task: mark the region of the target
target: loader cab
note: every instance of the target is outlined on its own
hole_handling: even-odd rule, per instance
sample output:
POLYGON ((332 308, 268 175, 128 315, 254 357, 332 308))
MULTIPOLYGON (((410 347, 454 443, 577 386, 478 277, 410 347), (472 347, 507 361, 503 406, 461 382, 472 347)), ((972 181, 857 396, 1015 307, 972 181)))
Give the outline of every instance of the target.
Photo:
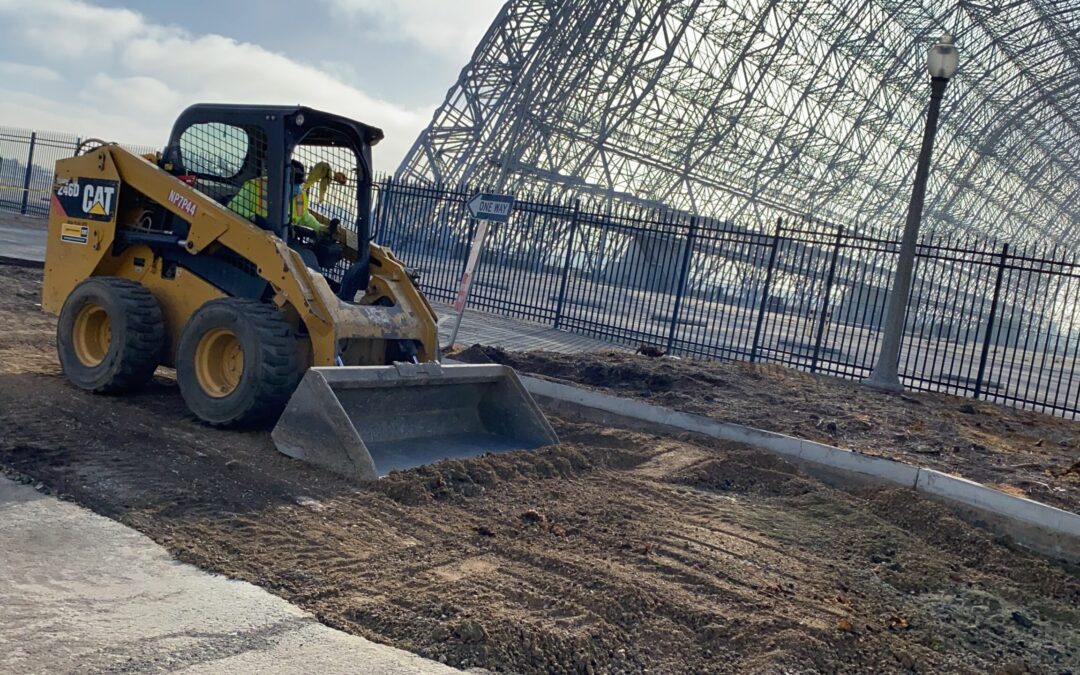
POLYGON ((220 203, 249 217, 259 226, 276 234, 298 251, 310 267, 318 267, 336 289, 348 274, 351 286, 366 287, 368 280, 368 247, 371 212, 371 147, 384 137, 381 130, 340 116, 300 106, 258 106, 197 104, 186 109, 175 122, 163 160, 165 167, 220 203), (336 220, 341 227, 356 234, 355 255, 350 254, 324 267, 325 257, 314 255, 314 248, 327 242, 313 239, 310 232, 298 226, 294 197, 296 190, 297 165, 302 167, 303 179, 311 179, 305 191, 307 211, 324 224, 336 220))

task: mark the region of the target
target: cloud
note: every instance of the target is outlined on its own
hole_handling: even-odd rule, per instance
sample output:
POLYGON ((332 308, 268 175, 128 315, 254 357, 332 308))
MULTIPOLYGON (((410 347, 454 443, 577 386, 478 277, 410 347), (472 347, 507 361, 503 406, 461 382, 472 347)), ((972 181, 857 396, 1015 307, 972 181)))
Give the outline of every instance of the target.
POLYGON ((72 134, 143 145, 161 146, 166 139, 171 125, 158 125, 131 115, 126 111, 100 109, 80 104, 73 100, 60 100, 25 91, 4 88, 0 88, 0 125, 4 126, 29 128, 40 131, 66 132, 72 134))
POLYGON ((376 98, 313 65, 303 64, 257 45, 214 34, 194 35, 175 27, 156 25, 131 10, 95 7, 80 0, 37 0, 30 10, 9 0, 0 0, 0 38, 6 34, 46 34, 55 28, 62 35, 91 34, 92 41, 75 40, 59 48, 54 38, 35 45, 67 78, 68 86, 58 87, 54 99, 26 87, 21 90, 4 77, 0 97, 0 123, 85 133, 133 143, 160 145, 180 110, 194 102, 300 104, 321 108, 383 128, 388 138, 374 150, 378 170, 392 170, 430 118, 432 108, 412 109, 376 98), (101 49, 92 60, 86 56, 89 49, 101 49), (93 33, 104 29, 109 39, 93 33), (69 75, 71 69, 80 72, 76 78, 69 75))
POLYGON ((29 3, 12 0, 0 0, 0 14, 10 14, 10 24, 22 28, 16 34, 19 41, 54 59, 93 57, 109 53, 114 46, 135 35, 152 29, 138 13, 127 9, 98 7, 84 2, 61 0, 39 0, 29 3))
POLYGON ((378 23, 372 27, 380 32, 403 37, 428 50, 463 60, 468 58, 501 9, 505 0, 324 0, 349 15, 373 19, 378 23))
POLYGON ((52 69, 47 67, 7 61, 0 61, 0 77, 7 83, 17 80, 24 80, 30 82, 60 82, 63 78, 59 73, 52 69))
POLYGON ((132 115, 147 116, 169 116, 174 114, 191 102, 183 100, 181 94, 161 80, 154 77, 143 75, 124 77, 116 77, 103 73, 98 73, 92 77, 80 93, 80 99, 98 107, 105 101, 109 101, 113 107, 129 111, 132 115))

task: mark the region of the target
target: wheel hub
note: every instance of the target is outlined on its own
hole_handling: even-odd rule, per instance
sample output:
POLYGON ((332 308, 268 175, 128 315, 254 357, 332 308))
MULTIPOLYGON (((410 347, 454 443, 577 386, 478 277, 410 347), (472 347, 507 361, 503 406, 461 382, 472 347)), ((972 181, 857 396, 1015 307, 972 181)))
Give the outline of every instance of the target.
POLYGON ((224 328, 216 328, 203 335, 195 349, 195 373, 200 387, 208 395, 215 398, 223 398, 234 392, 239 385, 244 369, 244 354, 239 340, 233 332, 224 328))
POLYGON ((111 341, 111 323, 105 308, 93 303, 88 303, 77 313, 73 327, 73 344, 76 356, 83 366, 92 368, 101 364, 108 353, 111 341))

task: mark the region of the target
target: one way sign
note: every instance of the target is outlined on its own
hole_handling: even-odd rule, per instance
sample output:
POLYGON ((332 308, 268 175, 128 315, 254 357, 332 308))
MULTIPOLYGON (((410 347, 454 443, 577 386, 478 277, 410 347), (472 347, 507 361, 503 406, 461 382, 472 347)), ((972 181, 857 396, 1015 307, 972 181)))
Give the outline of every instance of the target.
POLYGON ((480 220, 486 220, 501 223, 508 222, 514 202, 514 196, 486 193, 477 193, 468 201, 467 205, 473 218, 480 220))
POLYGON ((469 296, 473 279, 476 273, 482 248, 491 222, 500 223, 508 223, 514 202, 513 196, 485 193, 477 193, 466 204, 473 218, 479 221, 474 233, 471 247, 454 305, 457 315, 450 339, 451 346, 455 343, 469 296))

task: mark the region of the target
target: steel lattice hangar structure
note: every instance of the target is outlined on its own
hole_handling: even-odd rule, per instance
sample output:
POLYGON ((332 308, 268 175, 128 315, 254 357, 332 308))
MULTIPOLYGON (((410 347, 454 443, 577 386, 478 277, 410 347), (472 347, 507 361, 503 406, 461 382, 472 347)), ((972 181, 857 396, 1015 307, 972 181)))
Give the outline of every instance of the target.
POLYGON ((1012 241, 1052 241, 1067 245, 1076 240, 1080 218, 1080 0, 969 0, 936 2, 904 0, 508 0, 399 168, 397 178, 451 184, 460 182, 548 194, 661 205, 704 215, 753 221, 774 213, 810 214, 884 236, 894 236, 903 224, 925 118, 928 85, 926 50, 944 31, 953 34, 961 55, 960 68, 945 94, 926 203, 925 229, 942 234, 990 236, 1012 241))

